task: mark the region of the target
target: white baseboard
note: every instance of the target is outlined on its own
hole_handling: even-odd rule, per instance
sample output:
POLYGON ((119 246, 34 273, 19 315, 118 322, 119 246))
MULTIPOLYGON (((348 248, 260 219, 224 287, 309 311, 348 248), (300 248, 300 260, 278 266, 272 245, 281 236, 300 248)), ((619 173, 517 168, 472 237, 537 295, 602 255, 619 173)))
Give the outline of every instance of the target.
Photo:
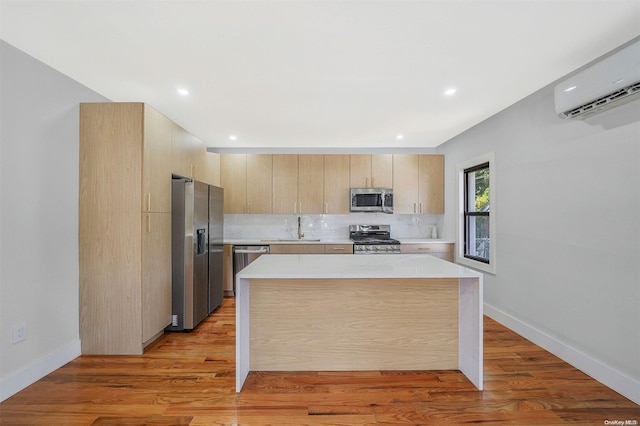
POLYGON ((37 360, 32 364, 17 372, 12 374, 5 378, 0 379, 0 402, 5 400, 54 371, 77 357, 81 355, 81 340, 77 340, 37 360))
POLYGON ((640 405, 640 382, 572 347, 508 314, 488 304, 484 304, 484 313, 491 318, 536 344, 620 394, 634 402, 640 405))

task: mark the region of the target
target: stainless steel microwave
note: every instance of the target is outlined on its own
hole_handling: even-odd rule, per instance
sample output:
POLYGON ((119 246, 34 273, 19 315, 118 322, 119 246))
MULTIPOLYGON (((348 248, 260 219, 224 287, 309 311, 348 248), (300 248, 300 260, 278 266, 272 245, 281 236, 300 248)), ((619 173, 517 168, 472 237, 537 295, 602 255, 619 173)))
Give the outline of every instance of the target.
POLYGON ((350 195, 351 199, 350 206, 350 212, 374 212, 393 213, 393 189, 389 188, 350 188, 350 195))

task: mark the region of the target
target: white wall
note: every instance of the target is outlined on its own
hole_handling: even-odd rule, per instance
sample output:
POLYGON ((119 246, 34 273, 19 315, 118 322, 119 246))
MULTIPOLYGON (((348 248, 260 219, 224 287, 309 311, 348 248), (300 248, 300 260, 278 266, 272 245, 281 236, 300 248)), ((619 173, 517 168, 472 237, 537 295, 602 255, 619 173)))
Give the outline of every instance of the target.
POLYGON ((0 212, 1 253, 0 286, 0 401, 79 355, 79 328, 78 209, 79 103, 109 101, 103 97, 0 40, 1 140, 0 162, 1 207, 0 212), (27 324, 27 339, 17 344, 11 344, 11 327, 20 321, 27 324))
POLYGON ((635 401, 640 402, 640 256, 640 101, 636 101, 585 121, 561 120, 554 112, 553 85, 550 85, 440 146, 437 151, 445 155, 445 212, 442 237, 456 239, 456 164, 489 152, 495 152, 497 206, 491 203, 497 231, 496 275, 484 274, 486 312, 635 401))

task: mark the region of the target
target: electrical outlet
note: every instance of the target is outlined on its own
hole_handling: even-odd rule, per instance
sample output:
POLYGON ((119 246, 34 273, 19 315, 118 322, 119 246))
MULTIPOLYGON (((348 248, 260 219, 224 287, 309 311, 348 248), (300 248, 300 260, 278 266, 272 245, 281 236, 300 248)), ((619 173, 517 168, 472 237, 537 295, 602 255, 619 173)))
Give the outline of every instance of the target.
POLYGON ((178 325, 178 315, 172 315, 172 326, 177 327, 178 325))
POLYGON ((14 344, 18 343, 18 342, 26 340, 27 336, 27 327, 25 322, 21 322, 16 324, 12 326, 11 343, 14 344))

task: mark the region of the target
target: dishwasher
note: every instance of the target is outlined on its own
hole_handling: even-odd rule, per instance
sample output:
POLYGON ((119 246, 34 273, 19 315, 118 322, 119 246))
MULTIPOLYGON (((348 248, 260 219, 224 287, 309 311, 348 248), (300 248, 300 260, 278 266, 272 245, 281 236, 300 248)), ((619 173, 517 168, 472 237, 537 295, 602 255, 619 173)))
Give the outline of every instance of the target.
POLYGON ((236 291, 236 275, 243 269, 263 254, 269 254, 270 246, 266 245, 252 245, 236 246, 234 245, 232 250, 233 252, 233 294, 235 297, 236 291))

